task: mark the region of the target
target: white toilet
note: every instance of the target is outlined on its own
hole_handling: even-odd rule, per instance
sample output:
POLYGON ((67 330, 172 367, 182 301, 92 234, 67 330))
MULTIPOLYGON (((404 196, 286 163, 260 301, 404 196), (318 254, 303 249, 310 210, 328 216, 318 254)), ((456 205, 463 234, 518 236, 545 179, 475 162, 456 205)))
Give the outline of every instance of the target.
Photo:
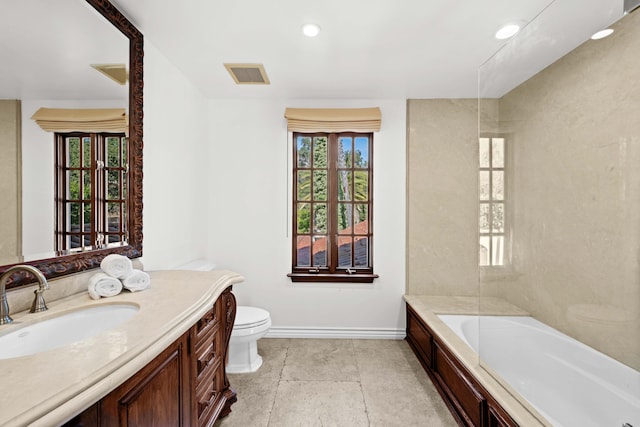
MULTIPOLYGON (((262 364, 262 358, 257 351, 257 340, 263 337, 271 326, 271 320, 269 312, 260 308, 245 306, 237 306, 236 311, 236 316, 230 340, 228 354, 228 363, 226 368, 226 372, 231 373, 248 373, 257 371, 262 364)), ((175 269, 182 270, 207 271, 215 270, 216 264, 207 259, 200 258, 180 266, 175 269)))
POLYGON ((236 316, 229 344, 229 354, 228 363, 226 369, 227 373, 244 373, 255 372, 262 364, 262 358, 257 351, 257 340, 263 337, 271 326, 271 320, 269 312, 260 308, 245 306, 238 306, 236 310, 236 316))

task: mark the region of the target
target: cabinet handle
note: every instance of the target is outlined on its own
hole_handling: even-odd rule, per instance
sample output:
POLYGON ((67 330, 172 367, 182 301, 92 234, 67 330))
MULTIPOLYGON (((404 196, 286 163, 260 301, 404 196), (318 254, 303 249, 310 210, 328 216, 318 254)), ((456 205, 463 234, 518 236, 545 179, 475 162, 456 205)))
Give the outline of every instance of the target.
POLYGON ((216 355, 215 350, 214 352, 213 347, 210 352, 206 353, 204 359, 198 360, 198 371, 201 372, 204 368, 208 367, 212 360, 214 360, 216 355))
POLYGON ((210 314, 208 314, 199 321, 199 329, 201 329, 205 327, 210 323, 211 319, 211 318, 210 314))
POLYGON ((216 316, 214 310, 213 310, 211 311, 210 311, 201 318, 198 322, 198 331, 202 330, 215 321, 216 316))
POLYGON ((205 406, 208 406, 210 403, 215 394, 216 393, 212 390, 211 390, 198 402, 201 404, 205 406))
POLYGON ((201 399, 198 402, 198 406, 199 414, 202 414, 211 403, 216 395, 215 391, 211 390, 201 399))

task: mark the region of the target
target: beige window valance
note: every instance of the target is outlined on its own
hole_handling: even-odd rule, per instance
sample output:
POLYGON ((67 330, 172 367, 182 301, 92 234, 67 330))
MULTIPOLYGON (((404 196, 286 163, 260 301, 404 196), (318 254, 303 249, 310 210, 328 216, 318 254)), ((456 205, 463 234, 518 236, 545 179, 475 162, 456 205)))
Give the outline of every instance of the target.
POLYGON ((128 117, 124 108, 110 109, 71 109, 41 108, 35 112, 31 118, 44 130, 50 132, 72 132, 76 131, 91 132, 123 132, 128 135, 128 117))
POLYGON ((380 130, 381 122, 381 112, 379 107, 372 108, 338 109, 318 109, 296 108, 286 108, 285 115, 288 125, 288 131, 297 132, 344 132, 348 131, 361 132, 376 132, 380 130))

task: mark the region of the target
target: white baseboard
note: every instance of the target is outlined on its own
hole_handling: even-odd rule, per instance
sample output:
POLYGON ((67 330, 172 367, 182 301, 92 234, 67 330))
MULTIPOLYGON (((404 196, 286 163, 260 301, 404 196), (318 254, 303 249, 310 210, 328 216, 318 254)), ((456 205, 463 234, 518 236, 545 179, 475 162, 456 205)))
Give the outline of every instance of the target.
POLYGON ((319 338, 342 339, 385 339, 400 340, 406 338, 406 331, 403 329, 392 329, 348 328, 326 328, 304 327, 276 327, 272 326, 264 337, 267 338, 319 338))

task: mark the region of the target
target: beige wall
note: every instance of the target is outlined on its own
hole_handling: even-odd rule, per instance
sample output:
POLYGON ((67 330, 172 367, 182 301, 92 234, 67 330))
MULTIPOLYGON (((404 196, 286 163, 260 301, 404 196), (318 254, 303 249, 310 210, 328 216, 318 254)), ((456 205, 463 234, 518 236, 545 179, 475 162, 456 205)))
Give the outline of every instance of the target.
POLYGON ((0 153, 0 204, 0 265, 18 262, 17 255, 22 253, 21 246, 21 199, 20 162, 21 152, 20 148, 21 110, 20 100, 0 100, 0 153))
MULTIPOLYGON (((511 132, 512 188, 513 269, 506 275, 484 275, 479 291, 482 296, 500 296, 520 306, 542 321, 636 369, 640 369, 640 182, 640 58, 637 48, 640 38, 640 12, 628 16, 615 25, 616 33, 605 40, 587 42, 499 100, 482 100, 481 131, 511 132)), ((408 100, 407 187, 407 293, 433 295, 478 295, 477 239, 477 100, 408 100)))
POLYGON ((538 319, 635 368, 640 370, 640 115, 640 12, 625 18, 615 26, 616 32, 605 40, 589 41, 503 97, 499 104, 501 130, 512 132, 512 151, 514 163, 514 213, 512 217, 514 234, 514 276, 482 284, 482 295, 500 295, 530 312, 538 319))
POLYGON ((477 99, 431 99, 427 100, 408 100, 407 105, 407 268, 407 294, 478 296, 478 249, 477 226, 478 222, 477 133, 477 99))

